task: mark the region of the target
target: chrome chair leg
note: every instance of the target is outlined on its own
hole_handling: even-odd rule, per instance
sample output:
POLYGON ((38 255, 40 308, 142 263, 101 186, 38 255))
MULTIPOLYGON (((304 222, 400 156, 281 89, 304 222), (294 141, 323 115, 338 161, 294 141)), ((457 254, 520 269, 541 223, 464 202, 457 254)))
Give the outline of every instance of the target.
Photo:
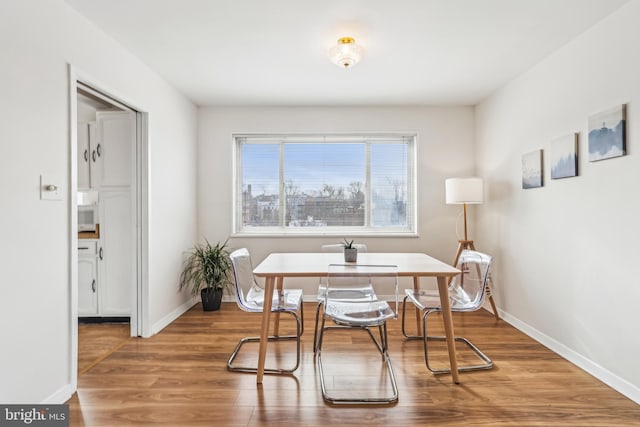
POLYGON ((395 376, 387 348, 388 339, 387 334, 386 322, 378 326, 381 336, 380 341, 375 337, 368 327, 362 327, 369 335, 382 355, 382 359, 388 371, 392 390, 391 396, 384 397, 362 398, 353 397, 347 398, 340 398, 332 396, 327 392, 324 371, 322 363, 322 348, 324 333, 325 329, 346 329, 346 327, 340 326, 325 326, 325 319, 323 315, 322 322, 322 326, 319 333, 318 345, 316 355, 323 399, 332 404, 391 404, 397 402, 398 398, 398 390, 395 376))
MULTIPOLYGON (((470 341, 463 337, 456 336, 454 341, 463 342, 485 363, 473 365, 458 366, 458 371, 461 372, 490 369, 494 366, 492 360, 470 341)), ((424 335, 423 340, 425 364, 430 371, 435 374, 442 374, 451 373, 451 368, 436 369, 432 368, 429 363, 427 341, 446 341, 446 336, 427 336, 427 319, 428 315, 439 310, 425 310, 423 316, 423 322, 422 320, 424 335)))
POLYGON ((403 336, 408 339, 423 339, 423 335, 408 335, 405 328, 406 310, 406 302, 408 297, 406 295, 403 300, 402 307, 402 320, 401 327, 403 336))
MULTIPOLYGON (((303 329, 301 318, 295 312, 285 312, 292 315, 296 321, 296 335, 271 336, 267 337, 270 342, 275 341, 281 341, 296 340, 296 363, 294 367, 290 369, 285 369, 265 368, 263 373, 276 374, 292 374, 299 367, 301 358, 301 337, 303 329)), ((238 372, 257 373, 257 367, 241 366, 234 366, 233 363, 240 351, 243 345, 248 342, 260 342, 260 337, 246 337, 241 339, 228 360, 227 365, 227 369, 230 371, 238 372)))
POLYGON ((301 302, 300 307, 300 322, 301 328, 299 333, 300 337, 304 334, 304 302, 301 302))
POLYGON ((323 304, 319 302, 317 305, 316 310, 314 329, 313 348, 313 352, 315 353, 317 349, 318 345, 318 327, 320 310, 321 310, 323 304))
MULTIPOLYGON (((442 369, 435 369, 430 366, 428 355, 428 348, 427 341, 446 341, 446 336, 409 335, 405 329, 406 307, 406 302, 408 297, 404 297, 402 307, 402 333, 405 338, 412 340, 419 339, 423 341, 425 364, 430 371, 435 374, 443 374, 452 372, 450 368, 442 369)), ((475 365, 459 366, 457 371, 461 372, 477 370, 490 369, 493 367, 493 363, 491 359, 469 340, 466 338, 457 336, 454 337, 456 341, 465 343, 484 363, 475 365)), ((428 315, 441 310, 423 310, 422 327, 425 334, 427 330, 426 325, 427 324, 426 320, 428 315)))

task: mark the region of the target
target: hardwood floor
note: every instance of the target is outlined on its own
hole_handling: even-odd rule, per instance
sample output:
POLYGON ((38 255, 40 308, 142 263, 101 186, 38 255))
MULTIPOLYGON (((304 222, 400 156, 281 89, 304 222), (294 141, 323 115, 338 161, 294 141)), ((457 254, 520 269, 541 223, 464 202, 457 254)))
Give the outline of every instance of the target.
MULTIPOLYGON (((461 384, 453 384, 449 375, 434 376, 425 368, 421 341, 404 341, 400 331, 400 320, 389 322, 390 352, 399 390, 399 403, 389 406, 330 406, 323 402, 312 348, 314 304, 306 303, 302 363, 294 376, 265 375, 263 386, 257 386, 255 375, 226 371, 226 361, 241 337, 259 334, 260 315, 240 312, 233 303, 224 303, 220 311, 203 313, 199 304, 154 337, 147 339, 131 339, 79 378, 78 393, 69 400, 71 426, 124 426, 128 425, 209 426, 297 425, 310 426, 381 425, 404 426, 433 425, 576 426, 607 426, 640 425, 640 406, 613 390, 489 313, 484 311, 454 315, 456 332, 469 338, 494 360, 494 370, 460 374, 461 384)), ((355 390, 361 382, 382 380, 382 358, 363 356, 376 354, 372 344, 363 331, 339 331, 326 336, 323 356, 329 384, 355 390)), ((290 341, 288 348, 269 346, 269 354, 279 356, 268 358, 267 364, 293 363, 295 349, 290 341)), ((446 362, 446 349, 436 343, 433 351, 434 361, 446 362)), ((471 353, 461 346, 459 359, 462 364, 471 353)), ((438 318, 430 319, 431 333, 438 333, 438 318)), ((250 353, 256 348, 247 346, 242 350, 250 353)), ((289 326, 282 316, 281 329, 289 326)))
POLYGON ((130 325, 127 323, 92 323, 82 324, 78 324, 78 340, 79 344, 78 353, 78 376, 81 376, 112 353, 129 340, 130 336, 130 325))

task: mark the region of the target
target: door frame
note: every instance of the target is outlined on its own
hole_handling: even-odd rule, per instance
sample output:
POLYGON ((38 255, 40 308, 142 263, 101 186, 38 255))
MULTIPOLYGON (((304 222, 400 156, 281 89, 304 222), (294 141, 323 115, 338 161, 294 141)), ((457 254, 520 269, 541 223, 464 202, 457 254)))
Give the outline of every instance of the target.
POLYGON ((133 150, 135 157, 134 185, 132 185, 134 216, 134 231, 132 238, 134 242, 134 273, 136 285, 131 291, 132 310, 130 324, 130 336, 149 336, 148 279, 148 263, 149 243, 148 188, 149 184, 148 171, 148 114, 105 85, 70 64, 68 68, 69 72, 69 165, 70 195, 69 199, 70 225, 69 245, 70 249, 69 259, 70 285, 70 338, 69 359, 70 381, 73 391, 77 390, 78 348, 78 282, 77 215, 73 214, 77 211, 77 89, 81 87, 109 103, 123 109, 133 111, 136 117, 136 141, 133 150))

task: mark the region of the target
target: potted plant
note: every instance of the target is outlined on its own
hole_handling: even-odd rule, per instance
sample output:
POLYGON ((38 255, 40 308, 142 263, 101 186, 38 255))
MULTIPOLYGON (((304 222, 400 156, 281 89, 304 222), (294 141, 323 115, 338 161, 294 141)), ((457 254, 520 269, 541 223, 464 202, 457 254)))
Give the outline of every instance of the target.
POLYGON ((348 241, 347 241, 345 237, 343 245, 344 249, 344 258, 345 262, 356 262, 357 260, 357 248, 353 245, 354 240, 348 241))
POLYGON ((229 274, 231 266, 229 257, 229 253, 226 248, 227 242, 222 243, 218 242, 213 247, 207 240, 205 244, 197 244, 190 252, 180 277, 179 290, 181 291, 186 288, 195 296, 200 293, 204 311, 214 311, 220 308, 223 292, 226 287, 230 284, 230 279, 229 274))

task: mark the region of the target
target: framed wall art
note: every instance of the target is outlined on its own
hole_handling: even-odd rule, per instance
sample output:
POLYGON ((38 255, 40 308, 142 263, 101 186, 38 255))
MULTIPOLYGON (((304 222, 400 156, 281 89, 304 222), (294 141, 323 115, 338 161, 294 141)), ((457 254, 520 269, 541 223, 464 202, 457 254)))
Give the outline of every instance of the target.
POLYGON ((543 165, 542 161, 543 157, 543 150, 539 149, 522 155, 522 188, 527 189, 539 187, 543 187, 543 165))
POLYGON ((589 160, 590 162, 623 156, 626 154, 626 106, 625 104, 606 110, 589 117, 588 122, 588 138, 589 160))
POLYGON ((550 173, 551 179, 557 179, 570 177, 574 177, 578 175, 578 133, 567 134, 551 141, 550 150, 550 173))

